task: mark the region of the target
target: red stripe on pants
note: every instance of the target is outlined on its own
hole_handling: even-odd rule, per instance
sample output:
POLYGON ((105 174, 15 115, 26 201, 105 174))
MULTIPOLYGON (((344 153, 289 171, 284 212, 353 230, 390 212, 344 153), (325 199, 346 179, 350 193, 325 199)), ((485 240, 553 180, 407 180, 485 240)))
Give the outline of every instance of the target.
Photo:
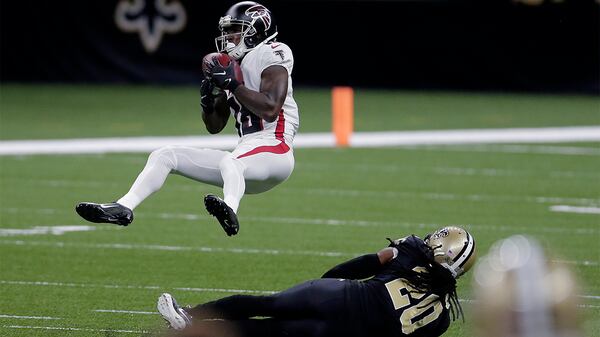
POLYGON ((237 159, 253 155, 260 153, 263 153, 268 152, 266 153, 282 154, 287 153, 290 149, 288 145, 283 142, 279 143, 281 144, 270 146, 260 146, 251 150, 251 151, 245 153, 238 156, 237 159))

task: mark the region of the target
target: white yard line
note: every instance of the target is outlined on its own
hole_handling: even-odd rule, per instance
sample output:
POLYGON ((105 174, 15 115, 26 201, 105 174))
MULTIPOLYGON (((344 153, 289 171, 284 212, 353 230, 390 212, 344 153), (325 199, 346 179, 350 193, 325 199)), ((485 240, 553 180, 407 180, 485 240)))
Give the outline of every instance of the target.
POLYGON ((448 175, 471 176, 489 176, 493 177, 502 176, 509 176, 526 175, 522 173, 527 171, 521 171, 504 169, 488 168, 472 168, 450 167, 434 167, 430 169, 435 173, 441 175, 448 175))
MULTIPOLYGON (((355 132, 350 139, 350 146, 355 147, 375 147, 417 145, 480 144, 519 143, 538 143, 600 141, 600 126, 582 126, 580 127, 520 128, 412 131, 368 132, 355 132)), ((166 145, 181 145, 222 149, 232 149, 237 145, 238 137, 231 135, 214 135, 212 136, 150 137, 106 138, 69 139, 61 140, 18 140, 0 141, 0 155, 57 154, 71 154, 123 152, 148 152, 166 145)), ((299 133, 295 139, 294 144, 295 148, 305 148, 334 147, 336 142, 332 133, 299 133)), ((567 152, 559 154, 589 154, 567 152)), ((593 155, 599 155, 600 151, 596 151, 593 155)))
MULTIPOLYGON (((431 223, 420 223, 362 220, 329 219, 301 217, 268 217, 246 216, 244 218, 249 221, 270 223, 289 224, 323 225, 330 226, 373 227, 384 226, 382 227, 407 228, 413 230, 443 227, 449 224, 431 223)), ((505 226, 478 224, 454 224, 474 229, 491 231, 512 232, 520 231, 559 234, 566 233, 581 235, 594 235, 600 233, 600 230, 593 228, 583 228, 570 226, 546 227, 521 225, 505 226)), ((212 220, 211 216, 199 214, 165 212, 157 213, 145 212, 136 214, 137 218, 148 219, 173 219, 189 221, 195 221, 212 220)), ((19 213, 31 213, 51 215, 58 214, 65 214, 72 210, 19 208, 11 207, 7 208, 0 208, 0 212, 19 213)), ((599 199, 543 197, 523 197, 532 202, 549 203, 568 200, 574 203, 580 203, 584 204, 598 202, 599 199)), ((439 200, 454 200, 455 196, 450 194, 433 194, 429 197, 439 200)), ((333 195, 338 192, 323 189, 318 192, 333 195)), ((470 199, 485 198, 485 196, 470 195, 470 199)), ((100 226, 96 229, 107 228, 118 228, 114 226, 100 226)), ((346 190, 342 193, 352 194, 352 190, 346 190)))
MULTIPOLYGON (((499 176, 518 177, 524 176, 529 177, 541 177, 543 178, 547 176, 559 178, 584 179, 595 179, 600 178, 600 173, 596 171, 583 170, 579 171, 566 171, 560 170, 556 171, 542 172, 536 170, 496 168, 490 167, 485 168, 463 167, 453 167, 437 166, 427 167, 413 166, 402 164, 398 165, 380 164, 337 164, 332 162, 324 163, 296 163, 295 168, 299 170, 310 171, 323 171, 340 170, 362 172, 386 172, 390 173, 409 172, 419 170, 426 170, 438 175, 481 176, 486 176, 495 177, 499 176)), ((122 184, 107 181, 98 181, 88 180, 82 181, 51 179, 35 179, 35 177, 26 177, 20 178, 16 177, 11 180, 18 180, 20 184, 35 185, 40 185, 54 187, 82 187, 95 188, 120 187, 122 184)), ((179 185, 171 188, 179 190, 204 190, 200 187, 191 185, 179 185)), ((145 159, 136 164, 144 165, 145 159)))
POLYGON ((456 145, 448 144, 446 145, 405 146, 404 149, 416 150, 441 151, 468 152, 499 153, 522 154, 537 154, 560 155, 583 156, 600 156, 600 148, 596 147, 555 146, 539 145, 504 145, 486 144, 456 145))
MULTIPOLYGON (((121 310, 97 309, 99 310, 93 310, 93 312, 108 313, 120 314, 141 315, 159 315, 159 313, 157 312, 136 311, 122 310, 121 310)), ((576 305, 581 308, 588 308, 595 309, 600 308, 600 305, 580 304, 576 305)), ((468 303, 470 304, 477 303, 477 301, 473 299, 464 299, 460 298, 458 302, 464 303, 468 303)))
POLYGON ((544 204, 561 202, 568 203, 573 203, 585 205, 600 205, 600 199, 594 198, 568 198, 549 196, 527 196, 501 195, 479 194, 461 194, 433 192, 423 192, 419 193, 413 192, 391 191, 361 190, 320 188, 309 188, 295 189, 287 187, 282 187, 280 191, 288 191, 296 194, 301 193, 319 195, 330 195, 338 197, 368 197, 372 196, 377 197, 404 198, 410 199, 419 198, 426 200, 461 200, 477 202, 527 202, 544 204))
POLYGON ((12 315, 0 314, 0 318, 8 318, 23 319, 27 319, 46 320, 59 320, 63 318, 61 318, 45 316, 26 316, 12 315))
POLYGON ((97 228, 94 226, 86 226, 82 225, 72 226, 35 226, 31 228, 0 228, 0 237, 7 236, 39 235, 62 235, 71 232, 92 231, 97 228))
MULTIPOLYGON (((556 170, 545 172, 541 172, 535 169, 515 169, 487 167, 459 167, 437 166, 416 166, 409 163, 393 164, 375 163, 377 164, 355 164, 345 163, 341 164, 333 162, 303 162, 301 163, 296 163, 296 169, 308 171, 310 170, 319 171, 343 170, 348 171, 366 172, 370 173, 375 172, 400 173, 400 172, 429 171, 438 175, 455 175, 478 176, 516 176, 539 177, 544 177, 544 174, 552 177, 571 178, 596 178, 600 177, 600 173, 591 168, 574 171, 556 170)), ((423 147, 411 147, 411 149, 423 149, 423 147)), ((21 179, 25 182, 30 181, 29 179, 21 179)))
POLYGON ((585 299, 589 299, 600 300, 600 296, 592 295, 578 295, 578 297, 585 298, 585 299))
POLYGON ((136 289, 157 290, 161 288, 157 286, 139 286, 117 285, 104 285, 98 284, 80 283, 62 282, 40 281, 24 281, 4 280, 0 280, 0 284, 13 285, 41 286, 58 287, 90 288, 96 288, 119 289, 136 289))
MULTIPOLYGON (((333 195, 337 197, 345 197, 350 198, 374 196, 379 197, 401 198, 410 199, 418 198, 426 200, 462 200, 474 202, 525 202, 545 204, 550 203, 567 203, 576 204, 582 206, 600 206, 600 198, 569 198, 553 196, 502 195, 480 194, 463 194, 436 192, 421 192, 387 191, 337 188, 294 188, 283 186, 278 191, 285 193, 316 195, 333 195)), ((117 187, 119 185, 112 183, 103 184, 102 182, 92 181, 44 180, 27 179, 28 184, 49 186, 54 187, 74 187, 97 188, 117 187)), ((188 191, 192 192, 206 190, 201 186, 193 183, 188 185, 181 185, 168 187, 171 189, 179 191, 188 191)), ((600 174, 596 174, 599 179, 600 174)))
POLYGON ((277 291, 269 290, 232 289, 216 288, 207 288, 175 287, 175 288, 150 285, 146 286, 136 285, 99 284, 82 283, 62 282, 38 281, 26 281, 4 280, 0 280, 0 284, 13 285, 38 286, 53 287, 82 288, 94 288, 117 289, 129 289, 150 290, 154 291, 162 289, 169 289, 187 292, 199 292, 222 293, 237 293, 260 294, 272 294, 277 291))
POLYGON ((584 261, 566 260, 552 260, 552 262, 566 264, 570 264, 578 266, 585 266, 596 267, 600 266, 600 262, 596 261, 582 260, 584 261))
POLYGON ((534 201, 541 204, 548 203, 573 203, 588 206, 593 206, 600 205, 600 199, 594 198, 573 198, 551 197, 546 197, 540 196, 538 197, 525 197, 525 201, 534 201))
POLYGON ((65 242, 37 241, 27 241, 17 240, 13 241, 7 240, 0 240, 0 245, 33 246, 39 246, 59 248, 71 247, 76 248, 96 249, 137 250, 166 251, 183 251, 205 253, 224 253, 247 254, 282 255, 311 256, 337 257, 344 256, 356 256, 361 254, 344 253, 340 252, 307 251, 299 250, 256 249, 250 248, 231 248, 209 247, 185 246, 159 245, 132 244, 124 243, 99 243, 95 244, 89 243, 65 242))
POLYGON ((10 325, 3 325, 2 328, 19 329, 47 330, 71 331, 99 332, 105 332, 128 333, 132 333, 141 334, 148 333, 148 331, 138 330, 130 330, 108 329, 96 329, 88 328, 66 327, 59 327, 37 326, 32 326, 10 325))
POLYGON ((180 291, 201 292, 213 292, 236 293, 240 293, 257 294, 255 293, 264 294, 273 294, 277 292, 278 291, 259 291, 255 290, 235 289, 230 289, 212 288, 180 287, 176 288, 172 288, 180 291))
MULTIPOLYGON (((141 315, 157 315, 160 313, 156 312, 137 311, 121 310, 97 309, 99 310, 93 310, 93 312, 108 313, 122 314, 141 315)), ((592 309, 600 308, 600 305, 579 304, 578 307, 585 308, 594 308, 592 309)), ((459 302, 464 303, 475 303, 478 301, 471 299, 459 299, 459 302)))
MULTIPOLYGON (((58 248, 66 248, 66 247, 104 250, 108 249, 123 250, 145 250, 158 251, 181 252, 214 253, 253 254, 274 255, 309 256, 336 257, 356 257, 364 253, 351 253, 345 252, 323 251, 289 250, 267 249, 239 248, 203 247, 189 246, 153 245, 118 243, 99 243, 95 244, 89 243, 67 242, 35 241, 11 240, 0 240, 0 245, 29 246, 40 246, 58 248)), ((596 267, 600 265, 600 262, 585 260, 581 261, 569 260, 555 260, 554 262, 577 265, 577 266, 596 267)), ((227 292, 222 289, 200 288, 188 288, 194 291, 212 291, 227 292)), ((242 293, 246 290, 238 290, 242 293)))
POLYGON ((106 313, 121 313, 130 314, 149 315, 156 315, 160 313, 156 312, 139 311, 121 310, 101 309, 95 309, 97 310, 93 310, 93 312, 106 313))
MULTIPOLYGON (((312 225, 335 226, 366 227, 380 227, 405 228, 415 230, 430 229, 443 227, 449 224, 433 223, 402 222, 361 220, 331 219, 315 218, 293 217, 267 217, 245 216, 244 219, 254 222, 262 222, 280 224, 295 224, 312 225)), ((600 230, 593 228, 584 228, 568 226, 551 227, 543 226, 545 227, 521 225, 505 226, 478 224, 454 224, 469 228, 481 230, 507 232, 533 232, 557 234, 569 233, 579 235, 594 235, 600 233, 600 230)), ((158 213, 158 215, 152 214, 146 214, 138 216, 141 218, 150 218, 157 217, 163 219, 175 219, 191 221, 206 220, 212 219, 207 216, 195 214, 175 213, 158 213)))
MULTIPOLYGON (((600 308, 600 305, 579 304, 578 304, 577 307, 582 308, 592 309, 596 309, 600 308)), ((464 303, 474 304, 478 302, 478 300, 474 299, 464 299, 460 298, 459 301, 459 302, 464 303)))
POLYGON ((585 126, 583 127, 564 127, 485 129, 440 130, 432 131, 366 132, 358 132, 353 134, 350 140, 351 147, 373 147, 407 145, 450 144, 487 144, 510 143, 538 143, 600 141, 600 126, 585 126))
POLYGON ((600 214, 600 207, 583 207, 564 205, 553 205, 555 206, 550 206, 550 211, 555 212, 571 213, 586 214, 600 214))
MULTIPOLYGON (((0 280, 0 284, 19 285, 42 286, 68 287, 85 288, 99 288, 122 289, 148 289, 152 290, 165 289, 170 289, 188 292, 202 292, 235 293, 266 294, 274 294, 278 292, 274 290, 259 290, 237 289, 209 288, 181 287, 172 288, 156 286, 123 285, 106 285, 98 284, 76 283, 51 282, 41 281, 14 281, 0 280)), ((114 313, 147 314, 154 314, 153 312, 107 309, 97 309, 93 312, 114 313)), ((576 295, 582 298, 596 300, 600 299, 600 296, 594 295, 576 295)), ((466 299, 460 301, 474 301, 466 299)))

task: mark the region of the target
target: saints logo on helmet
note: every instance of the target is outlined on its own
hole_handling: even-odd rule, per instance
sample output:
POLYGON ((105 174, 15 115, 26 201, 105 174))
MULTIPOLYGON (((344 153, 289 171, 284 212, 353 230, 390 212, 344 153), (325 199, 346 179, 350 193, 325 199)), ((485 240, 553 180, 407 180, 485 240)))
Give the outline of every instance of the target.
POLYGON ((475 248, 475 242, 473 236, 465 230, 459 227, 449 226, 438 230, 425 238, 425 243, 433 250, 434 260, 449 270, 456 279, 472 267, 476 259, 475 248))
POLYGON ((233 5, 219 21, 219 28, 222 34, 215 39, 218 52, 225 52, 233 58, 237 60, 241 59, 245 54, 263 44, 274 40, 278 33, 270 11, 264 6, 255 2, 249 1, 244 1, 233 5))

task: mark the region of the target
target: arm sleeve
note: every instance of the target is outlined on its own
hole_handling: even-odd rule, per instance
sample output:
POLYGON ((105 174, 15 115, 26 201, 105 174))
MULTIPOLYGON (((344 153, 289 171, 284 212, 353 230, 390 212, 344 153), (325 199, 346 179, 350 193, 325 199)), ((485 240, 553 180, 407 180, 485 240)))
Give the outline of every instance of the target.
POLYGON ((383 266, 380 261, 378 255, 376 253, 360 256, 340 264, 334 267, 325 273, 321 278, 333 278, 356 279, 364 279, 373 276, 383 269, 383 266))

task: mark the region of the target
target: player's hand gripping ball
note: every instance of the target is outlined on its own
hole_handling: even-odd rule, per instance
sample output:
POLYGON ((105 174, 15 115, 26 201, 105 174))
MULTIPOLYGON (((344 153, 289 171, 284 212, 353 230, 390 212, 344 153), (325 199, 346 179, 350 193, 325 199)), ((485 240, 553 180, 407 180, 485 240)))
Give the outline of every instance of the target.
POLYGON ((228 55, 224 53, 210 53, 203 58, 202 65, 202 69, 205 77, 209 79, 219 88, 234 91, 239 85, 243 83, 243 75, 239 63, 228 55))

